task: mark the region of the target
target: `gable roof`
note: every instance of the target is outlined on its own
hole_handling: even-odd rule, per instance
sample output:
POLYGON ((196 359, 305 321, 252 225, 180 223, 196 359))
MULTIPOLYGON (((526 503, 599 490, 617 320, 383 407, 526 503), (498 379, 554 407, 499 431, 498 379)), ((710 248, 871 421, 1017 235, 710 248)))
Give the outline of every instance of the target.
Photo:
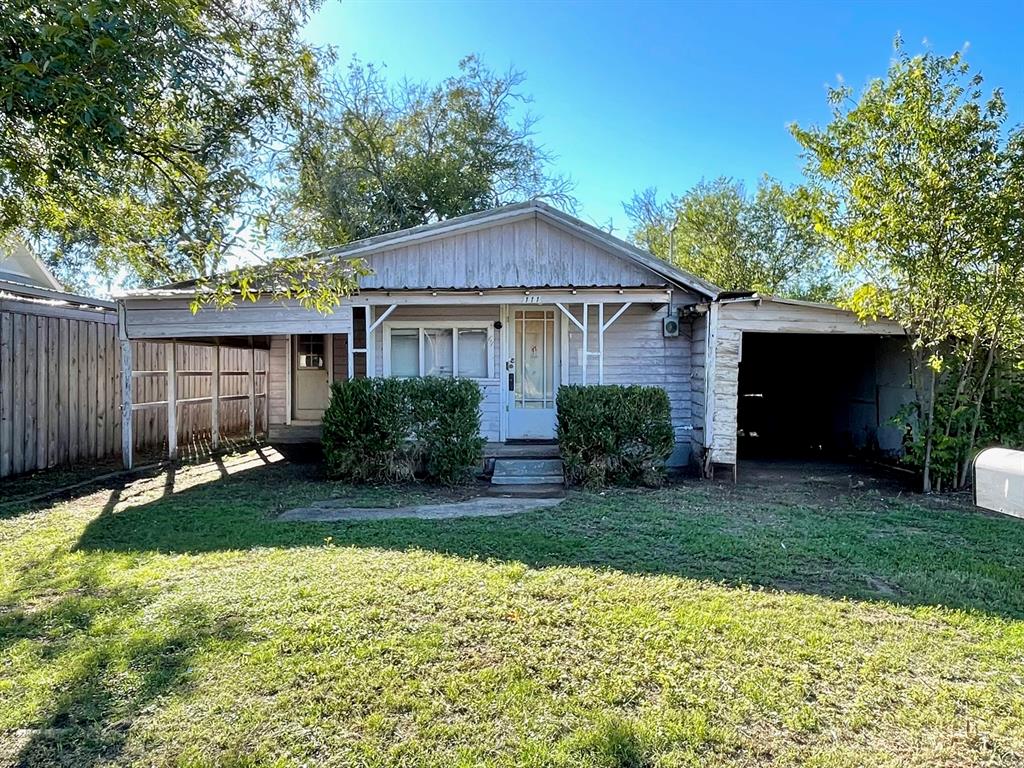
MULTIPOLYGON (((676 287, 690 290, 712 299, 721 292, 717 286, 690 273, 677 268, 619 238, 540 201, 532 200, 527 202, 507 205, 438 222, 400 230, 309 253, 306 256, 322 255, 361 258, 434 239, 442 238, 473 230, 529 218, 533 216, 570 234, 623 261, 633 267, 639 267, 676 287)), ((441 289, 446 286, 421 286, 441 289)))
MULTIPOLYGON (((667 286, 682 289, 712 300, 722 291, 710 282, 673 266, 627 242, 540 201, 532 200, 383 234, 304 254, 308 257, 339 257, 365 260, 373 274, 360 279, 360 290, 479 290, 492 288, 667 286), (558 233, 541 244, 541 226, 558 233), (560 247, 574 252, 569 256, 555 253, 560 247), (538 230, 528 230, 530 221, 538 222, 538 230), (519 243, 510 247, 509 240, 519 237, 519 243), (519 226, 519 233, 509 230, 519 226)), ((197 281, 191 280, 149 289, 126 291, 125 296, 185 294, 193 292, 197 281)))
POLYGON ((12 237, 0 243, 0 280, 57 291, 62 291, 63 287, 54 277, 43 263, 24 242, 16 238, 12 237))

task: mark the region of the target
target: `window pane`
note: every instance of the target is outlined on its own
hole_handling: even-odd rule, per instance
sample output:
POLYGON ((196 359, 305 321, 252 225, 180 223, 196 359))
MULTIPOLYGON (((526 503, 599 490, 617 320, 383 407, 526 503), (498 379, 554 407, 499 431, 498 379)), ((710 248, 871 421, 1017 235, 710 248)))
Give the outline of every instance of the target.
POLYGON ((414 377, 419 375, 419 329, 391 329, 391 375, 397 377, 414 377))
POLYGON ((302 335, 297 338, 298 367, 301 369, 323 369, 325 366, 325 356, 324 339, 322 335, 302 335))
POLYGON ((453 375, 453 333, 451 329, 424 329, 424 367, 423 376, 434 376, 449 377, 453 375))
POLYGON ((461 377, 486 378, 488 373, 487 360, 487 331, 483 329, 465 329, 458 332, 459 367, 458 375, 461 377))

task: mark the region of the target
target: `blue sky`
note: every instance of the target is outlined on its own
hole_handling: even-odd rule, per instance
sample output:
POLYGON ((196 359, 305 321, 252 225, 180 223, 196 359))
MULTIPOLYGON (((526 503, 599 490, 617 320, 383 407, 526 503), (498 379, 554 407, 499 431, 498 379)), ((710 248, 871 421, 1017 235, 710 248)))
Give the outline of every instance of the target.
POLYGON ((556 170, 574 178, 581 217, 624 234, 627 224, 621 205, 635 190, 654 185, 662 194, 684 191, 701 179, 725 174, 753 183, 765 172, 790 182, 800 179, 799 149, 786 128, 789 123, 813 124, 827 121, 826 87, 841 78, 856 89, 887 70, 895 34, 901 33, 910 52, 930 49, 945 54, 967 47, 968 61, 985 76, 987 85, 1005 89, 1013 123, 1024 120, 1024 3, 715 3, 369 2, 328 0, 306 29, 309 41, 337 46, 342 63, 352 56, 386 65, 390 76, 436 81, 455 71, 460 57, 477 52, 496 70, 512 66, 527 73, 524 91, 533 96, 532 110, 539 116, 538 141, 557 157, 556 170))

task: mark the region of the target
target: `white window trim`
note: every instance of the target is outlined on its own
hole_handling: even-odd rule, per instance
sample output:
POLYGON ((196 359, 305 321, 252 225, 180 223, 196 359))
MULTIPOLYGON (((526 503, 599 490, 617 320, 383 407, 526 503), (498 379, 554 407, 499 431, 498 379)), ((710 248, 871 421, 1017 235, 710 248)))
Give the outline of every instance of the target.
POLYGON ((429 329, 451 329, 453 346, 453 378, 471 378, 477 381, 488 381, 494 379, 494 330, 492 321, 445 321, 412 320, 387 322, 383 323, 383 377, 391 377, 391 329, 417 329, 419 333, 419 369, 422 373, 424 362, 424 330, 429 329), (460 377, 456 374, 459 369, 458 348, 458 330, 485 330, 487 334, 487 377, 460 377))

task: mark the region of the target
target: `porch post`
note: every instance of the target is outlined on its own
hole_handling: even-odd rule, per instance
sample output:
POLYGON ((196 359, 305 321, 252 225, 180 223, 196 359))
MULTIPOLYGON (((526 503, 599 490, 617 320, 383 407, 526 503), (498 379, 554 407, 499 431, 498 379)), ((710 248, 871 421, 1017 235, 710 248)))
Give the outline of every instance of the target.
POLYGON ((121 362, 121 395, 122 399, 121 412, 122 450, 123 465, 125 469, 133 469, 133 414, 132 391, 132 379, 133 365, 131 341, 123 337, 120 342, 121 362))
POLYGON ((220 412, 219 408, 220 394, 220 348, 219 343, 213 346, 211 372, 211 445, 213 450, 219 449, 220 445, 220 412))
POLYGON ((118 335, 120 343, 121 383, 121 421, 122 443, 122 459, 124 468, 130 470, 133 466, 133 414, 132 391, 132 372, 133 364, 131 344, 127 332, 124 303, 118 300, 117 304, 118 322, 118 335))
POLYGON ((173 339, 166 350, 167 404, 167 427, 168 457, 176 460, 178 451, 177 440, 177 381, 176 358, 176 343, 173 339))
POLYGON ((256 390, 255 385, 255 349, 252 337, 249 340, 250 344, 249 367, 248 375, 249 387, 248 409, 249 425, 249 436, 250 440, 255 439, 256 432, 255 419, 256 390))
POLYGON ((589 304, 585 302, 582 305, 583 309, 582 332, 582 383, 585 387, 588 383, 588 373, 589 351, 588 339, 589 333, 589 304))

